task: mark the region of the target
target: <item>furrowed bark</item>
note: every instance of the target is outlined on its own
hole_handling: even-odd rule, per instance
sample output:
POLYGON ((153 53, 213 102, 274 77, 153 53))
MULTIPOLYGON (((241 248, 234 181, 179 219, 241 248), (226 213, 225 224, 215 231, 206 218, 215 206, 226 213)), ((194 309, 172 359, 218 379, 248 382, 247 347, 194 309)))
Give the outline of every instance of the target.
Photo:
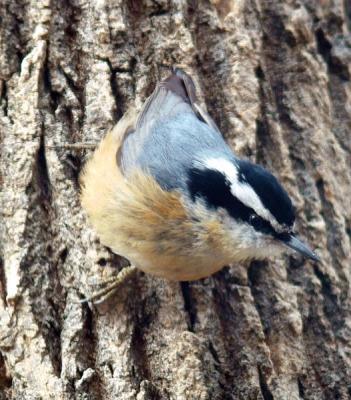
POLYGON ((348 1, 336 0, 330 2, 266 0, 159 1, 121 0, 19 1, 3 0, 0 5, 0 134, 1 147, 0 300, 0 399, 275 399, 348 399, 351 394, 351 297, 350 293, 351 235, 351 7, 348 1), (299 231, 323 259, 318 266, 291 254, 272 261, 236 264, 207 279, 189 283, 171 283, 140 273, 106 303, 91 309, 78 301, 89 293, 91 282, 106 277, 122 266, 123 261, 100 245, 79 204, 78 174, 92 150, 65 146, 77 142, 96 143, 131 105, 139 109, 159 78, 164 77, 172 65, 181 66, 194 76, 203 102, 236 153, 268 167, 279 177, 297 205, 299 231))

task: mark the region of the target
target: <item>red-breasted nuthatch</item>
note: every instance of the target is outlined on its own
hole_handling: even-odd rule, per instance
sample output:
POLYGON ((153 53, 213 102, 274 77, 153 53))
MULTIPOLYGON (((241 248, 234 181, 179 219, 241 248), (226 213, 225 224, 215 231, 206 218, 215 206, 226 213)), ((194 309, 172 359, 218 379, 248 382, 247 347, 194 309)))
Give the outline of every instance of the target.
POLYGON ((176 68, 169 77, 158 84, 154 92, 146 102, 138 116, 129 111, 106 136, 84 168, 81 178, 81 201, 102 243, 124 257, 141 270, 167 279, 181 281, 207 277, 230 263, 247 259, 259 259, 278 254, 288 246, 316 262, 319 257, 296 237, 293 230, 295 214, 291 200, 276 178, 264 168, 235 156, 225 142, 212 118, 198 106, 194 84, 190 76, 176 68))

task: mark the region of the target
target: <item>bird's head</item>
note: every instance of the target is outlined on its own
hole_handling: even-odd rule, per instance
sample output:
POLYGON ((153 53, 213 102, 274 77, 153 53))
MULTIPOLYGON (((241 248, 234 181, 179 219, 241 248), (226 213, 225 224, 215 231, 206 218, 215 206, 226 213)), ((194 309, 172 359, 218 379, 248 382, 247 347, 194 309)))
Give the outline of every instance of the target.
POLYGON ((195 162, 193 168, 189 171, 188 180, 188 188, 191 199, 194 204, 200 204, 221 220, 233 244, 233 261, 244 259, 259 259, 278 254, 288 247, 315 261, 319 260, 318 256, 306 245, 296 237, 294 232, 295 212, 292 202, 287 193, 278 181, 272 174, 262 167, 245 160, 239 160, 234 158, 210 157, 195 162))

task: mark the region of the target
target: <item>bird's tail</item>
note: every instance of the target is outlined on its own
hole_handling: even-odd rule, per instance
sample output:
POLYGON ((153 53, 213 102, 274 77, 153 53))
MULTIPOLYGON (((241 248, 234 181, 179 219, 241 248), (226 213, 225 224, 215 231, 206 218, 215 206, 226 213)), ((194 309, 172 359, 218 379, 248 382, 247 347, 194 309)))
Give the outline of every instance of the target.
POLYGON ((170 116, 178 112, 183 111, 187 108, 193 111, 197 117, 215 130, 219 132, 218 127, 208 113, 201 107, 197 98, 196 89, 194 82, 191 76, 181 69, 173 67, 171 74, 165 79, 158 83, 153 93, 145 103, 137 120, 136 125, 137 129, 141 129, 148 124, 149 121, 152 121, 161 117, 170 116))

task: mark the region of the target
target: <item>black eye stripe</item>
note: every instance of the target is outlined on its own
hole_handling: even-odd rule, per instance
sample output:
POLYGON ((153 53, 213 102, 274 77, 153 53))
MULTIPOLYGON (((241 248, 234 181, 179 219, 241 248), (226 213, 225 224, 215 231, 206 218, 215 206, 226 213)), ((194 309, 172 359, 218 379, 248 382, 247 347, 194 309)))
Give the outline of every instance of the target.
POLYGON ((276 232, 270 223, 259 216, 255 213, 250 216, 249 222, 251 226, 253 226, 256 231, 259 231, 263 233, 269 234, 276 235, 276 232))
POLYGON ((231 193, 230 187, 230 183, 222 173, 218 171, 209 169, 204 170, 194 168, 189 171, 188 187, 192 200, 195 201, 199 197, 205 200, 207 205, 211 208, 224 208, 234 219, 238 219, 247 223, 254 227, 255 230, 268 234, 276 235, 276 232, 269 222, 258 216, 252 208, 245 205, 231 193))
POLYGON ((295 219, 295 211, 290 198, 287 193, 275 177, 269 172, 262 167, 245 160, 238 160, 239 168, 239 181, 246 182, 251 186, 258 195, 263 204, 274 216, 279 223, 288 226, 292 226, 295 219))
POLYGON ((203 170, 194 168, 189 171, 188 187, 192 200, 194 201, 199 197, 203 198, 210 208, 218 208, 220 207, 226 209, 230 215, 234 218, 248 221, 250 215, 255 212, 251 208, 246 206, 236 198, 232 194, 230 190, 230 184, 224 175, 218 171, 209 169, 203 170))

